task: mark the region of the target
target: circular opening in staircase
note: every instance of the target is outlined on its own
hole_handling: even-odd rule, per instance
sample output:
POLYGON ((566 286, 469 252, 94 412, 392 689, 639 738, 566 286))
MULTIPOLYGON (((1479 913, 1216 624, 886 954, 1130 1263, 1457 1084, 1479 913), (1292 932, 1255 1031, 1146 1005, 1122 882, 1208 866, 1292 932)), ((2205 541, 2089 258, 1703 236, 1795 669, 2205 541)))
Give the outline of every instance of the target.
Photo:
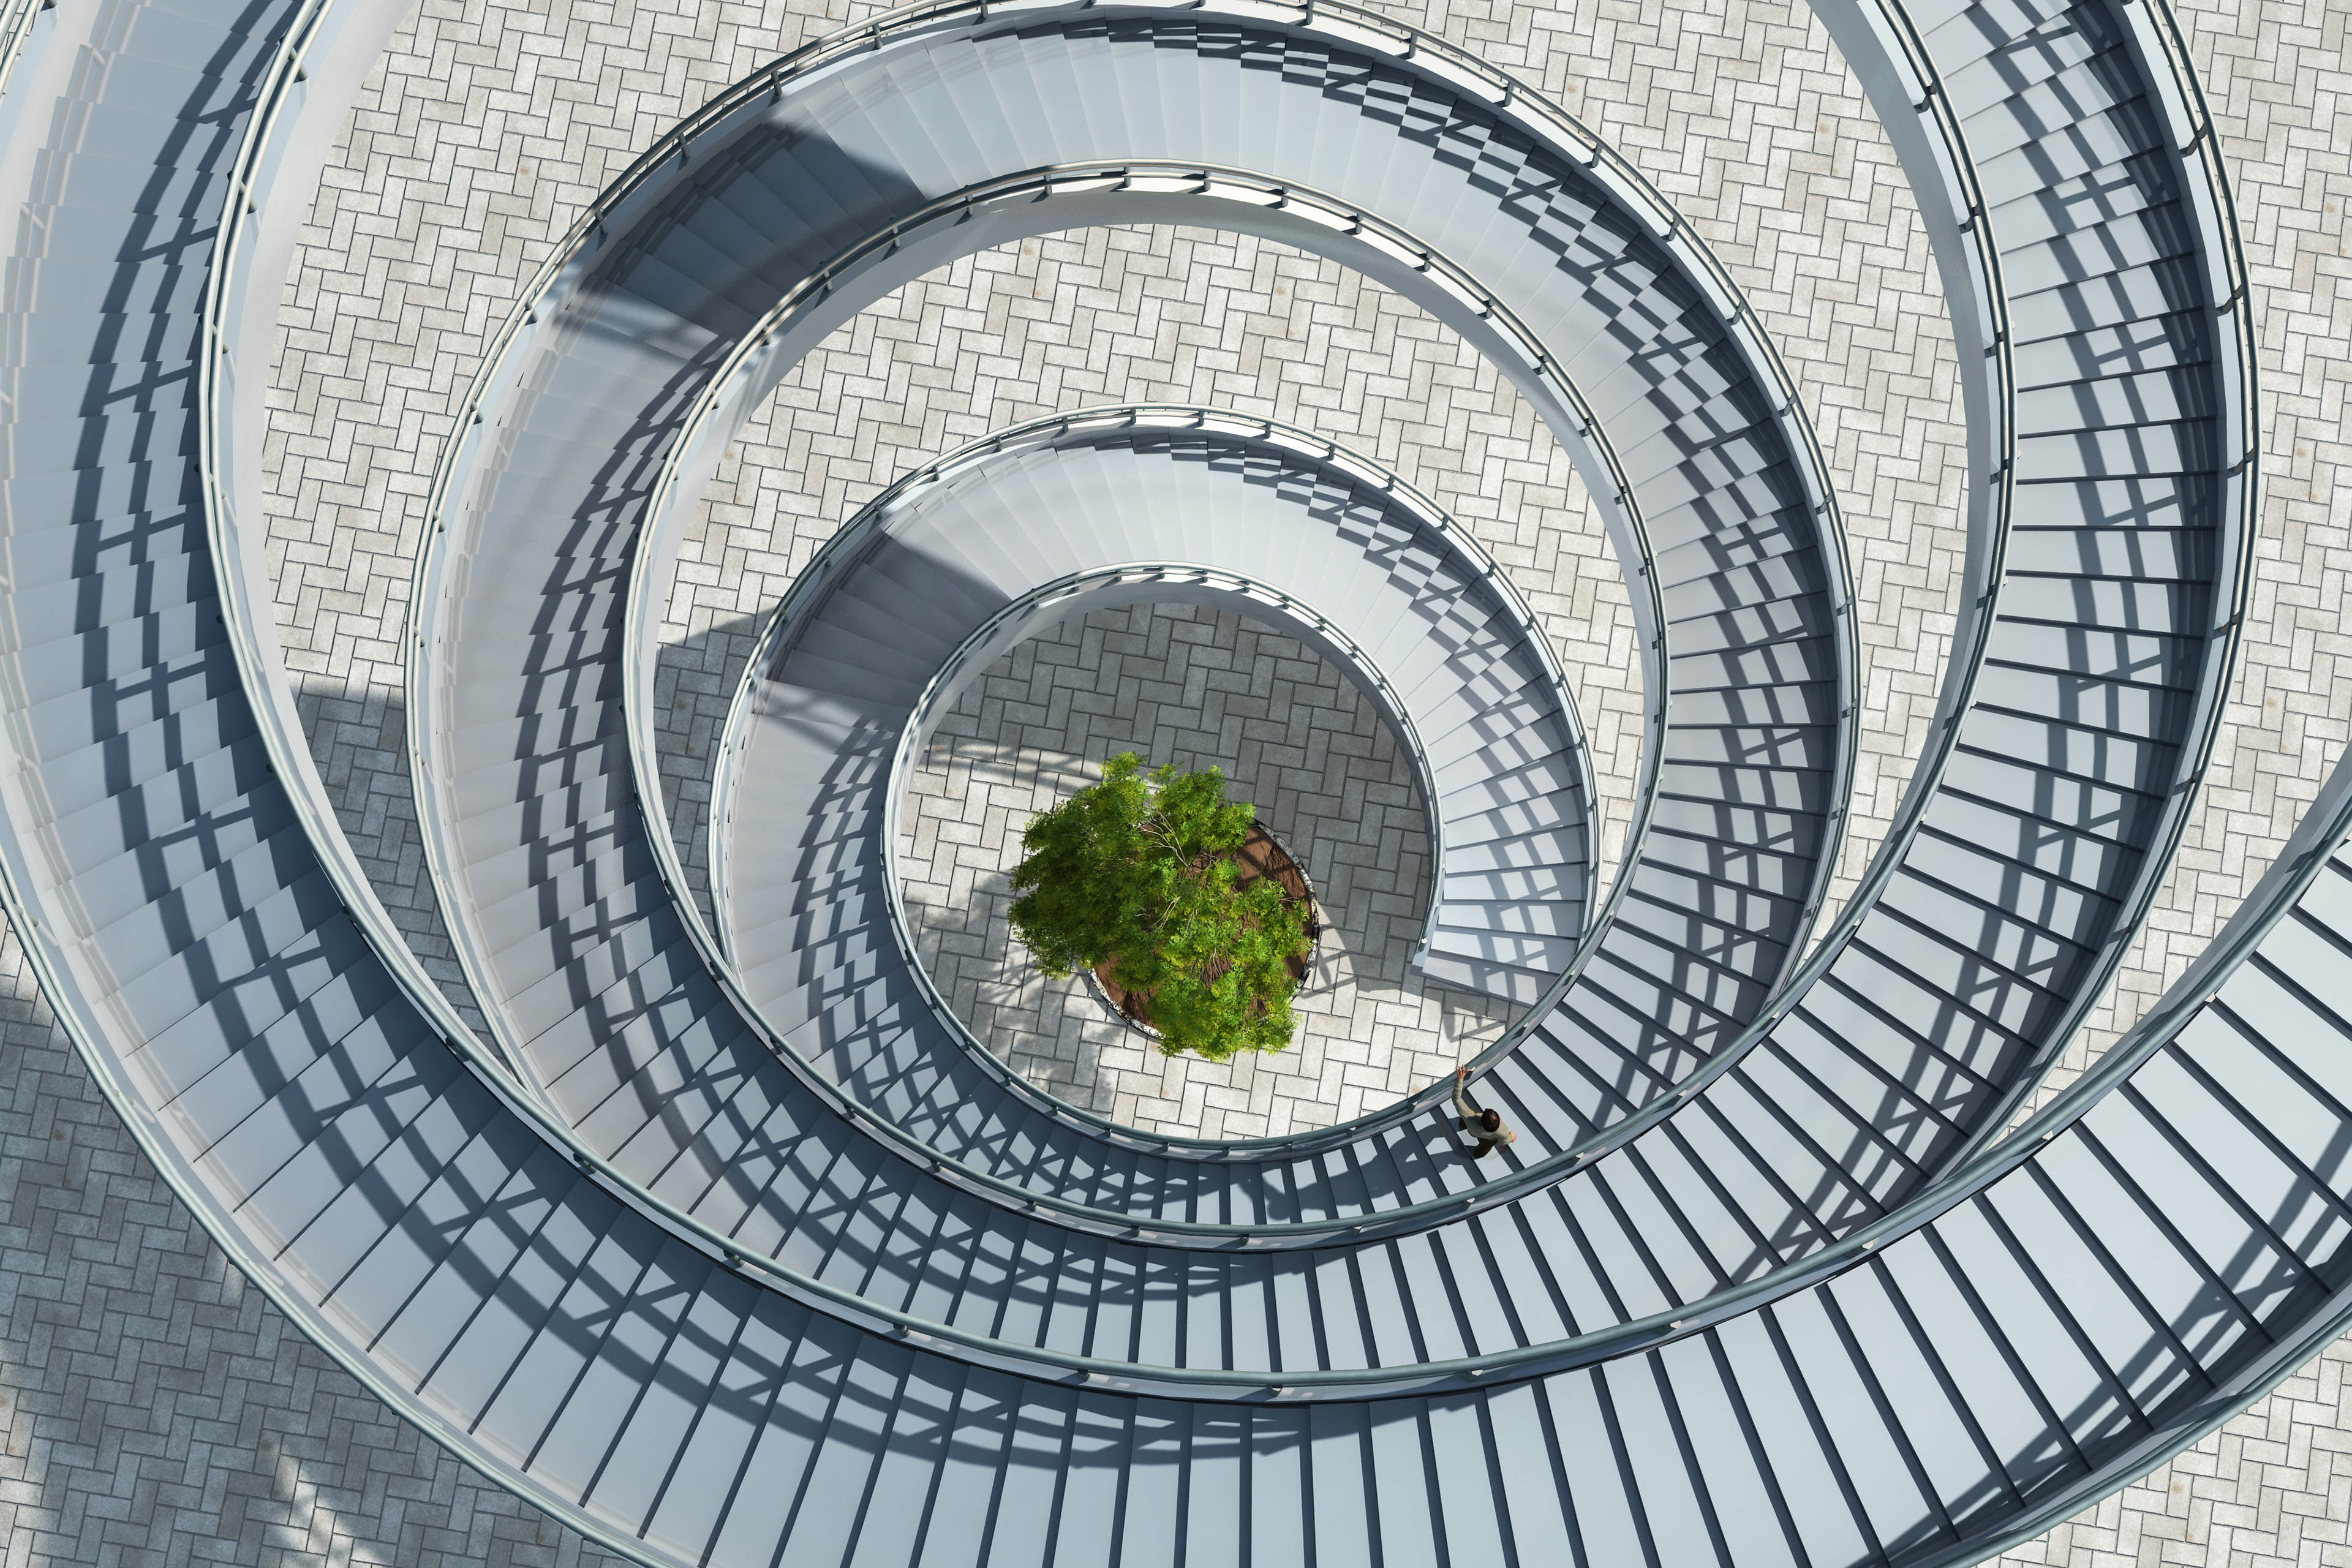
POLYGON ((1493 1039, 1513 1015, 1507 1004, 1426 982, 1409 963, 1432 893, 1426 810, 1409 753, 1348 670, 1273 624, 1215 606, 1165 603, 1099 608, 1049 625, 995 660, 943 716, 908 775, 900 863, 906 907, 918 953, 948 1005, 983 1046, 1039 1089, 1078 1107, 1146 1131, 1210 1138, 1246 1138, 1314 1130, 1372 1111, 1447 1073, 1464 1053, 1493 1039), (1312 973, 1294 1001, 1299 1035, 1279 1054, 1243 1053, 1226 1064, 1164 1055, 1104 1003, 1084 977, 1055 983, 1036 973, 1011 931, 1009 879, 1029 817, 1098 777, 1102 760, 1123 751, 1186 769, 1222 768, 1229 799, 1248 802, 1293 862, 1308 869, 1323 930, 1312 973))
MULTIPOLYGON (((1595 787, 1593 887, 1609 885, 1633 804, 1644 731, 1641 673, 1625 653, 1637 640, 1625 580, 1570 458, 1518 389, 1440 317, 1344 262, 1255 234, 1171 224, 1092 226, 1006 243, 915 280, 868 307, 807 356, 736 436, 687 537, 656 634, 661 646, 650 703, 662 800, 688 897, 715 926, 725 924, 710 898, 712 791, 730 704, 768 613, 856 510, 849 502, 940 458, 946 431, 1009 428, 1034 414, 1034 381, 982 374, 995 359, 1029 363, 1082 326, 1101 352, 1104 398, 1157 398, 1249 409, 1312 407, 1315 433, 1369 454, 1444 508, 1460 531, 1505 563, 1511 584, 1527 597, 1585 720, 1595 787), (1229 322, 1245 348, 1246 376, 1209 359, 1124 358, 1116 342, 1150 341, 1155 310, 1229 322), (892 384, 919 390, 920 404, 867 397, 853 407, 832 390, 866 375, 886 349, 892 384), (1035 299, 1064 299, 1077 279, 1095 280, 1080 321, 1034 318, 1035 299), (1110 299, 1119 279, 1166 274, 1178 292, 1129 307, 1110 299), (809 432, 831 419, 853 419, 873 440, 853 454, 809 432), (1413 388, 1413 419, 1391 419, 1378 387, 1413 388), (1301 360, 1283 345, 1334 330, 1341 339, 1301 360), (919 325, 934 318, 999 324, 941 335, 919 325)), ((1065 402, 1093 402, 1090 386, 1060 392, 1065 402)))
MULTIPOLYGON (((1286 906, 1302 908, 1307 917, 1307 946, 1287 962, 1295 993, 1311 984, 1323 935, 1323 919, 1309 876, 1262 820, 1255 822, 1235 858, 1241 867, 1235 883, 1242 888, 1269 879, 1281 887, 1286 906)), ((1129 1026, 1155 1042, 1162 1038, 1152 1012, 1152 998, 1148 992, 1129 991, 1115 979, 1116 961, 1108 959, 1082 977, 1101 1005, 1129 1026)))

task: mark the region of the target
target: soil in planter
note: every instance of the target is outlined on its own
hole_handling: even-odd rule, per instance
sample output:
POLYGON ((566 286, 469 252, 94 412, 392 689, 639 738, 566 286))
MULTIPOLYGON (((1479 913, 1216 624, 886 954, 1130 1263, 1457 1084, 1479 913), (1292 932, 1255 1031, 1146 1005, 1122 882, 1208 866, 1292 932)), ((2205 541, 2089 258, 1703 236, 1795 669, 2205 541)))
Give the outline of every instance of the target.
MULTIPOLYGON (((1270 877, 1282 888, 1286 906, 1311 901, 1311 893, 1304 874, 1262 824, 1254 824, 1248 837, 1234 857, 1240 868, 1236 885, 1245 887, 1270 877)), ((1148 1026, 1152 1024, 1149 992, 1129 992, 1111 979, 1112 961, 1107 961, 1095 969, 1095 976, 1104 994, 1123 1016, 1148 1026)), ((1318 930, 1310 906, 1307 946, 1286 963, 1295 987, 1305 981, 1318 930)), ((1204 976, 1213 981, 1229 965, 1220 963, 1211 966, 1204 976)))

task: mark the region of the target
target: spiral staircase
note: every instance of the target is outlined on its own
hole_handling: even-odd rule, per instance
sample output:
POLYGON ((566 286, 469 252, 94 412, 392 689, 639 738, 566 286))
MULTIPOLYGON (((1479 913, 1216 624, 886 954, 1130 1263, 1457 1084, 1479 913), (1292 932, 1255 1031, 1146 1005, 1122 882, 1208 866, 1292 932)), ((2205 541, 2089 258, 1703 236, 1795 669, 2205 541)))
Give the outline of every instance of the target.
POLYGON ((1731 278, 1667 202, 1586 127, 1454 47, 1352 6, 926 4, 782 57, 671 130, 600 196, 498 331, 438 475, 412 625, 413 760, 433 882, 486 1030, 471 1028, 400 939, 332 813, 276 647, 260 540, 256 372, 324 149, 403 9, 381 0, 110 0, 12 16, 0 179, 20 215, 10 243, 0 891, 49 1003, 155 1163, 235 1263, 370 1390, 471 1466, 608 1548, 652 1563, 1968 1563, 2029 1536, 2149 1469, 2299 1365, 2351 1318, 2352 772, 2338 770, 2245 906, 2158 1007, 2063 1094, 2019 1118, 2142 927, 2214 746, 2245 597, 2255 471, 2251 301, 2210 122, 2160 2, 1822 6, 1911 174, 1951 302, 1969 422, 1969 555, 1959 623, 1927 754, 1854 895, 1827 910, 1853 769, 1859 682, 1841 513, 1803 401, 1731 278), (912 943, 897 862, 910 760, 970 680, 1039 626, 1097 605, 1173 600, 1242 609, 1305 640, 1350 676, 1411 753, 1436 866, 1416 967, 1517 1009, 1475 1072, 1522 1136, 1499 1160, 1462 1159, 1439 1089, 1318 1132, 1228 1142, 1150 1134, 1077 1110, 1008 1071, 945 1003, 912 943), (1433 501, 1358 452, 1218 408, 1121 405, 997 431, 903 478, 858 512, 771 612, 720 741, 706 919, 667 827, 654 689, 659 626, 694 506, 730 439, 824 335, 893 289, 988 246, 1089 224, 1235 228, 1315 251, 1391 286, 1490 358, 1554 432, 1592 495, 1630 585, 1647 706, 1634 811, 1614 876, 1597 875, 1592 768, 1567 679, 1509 577, 1433 501))

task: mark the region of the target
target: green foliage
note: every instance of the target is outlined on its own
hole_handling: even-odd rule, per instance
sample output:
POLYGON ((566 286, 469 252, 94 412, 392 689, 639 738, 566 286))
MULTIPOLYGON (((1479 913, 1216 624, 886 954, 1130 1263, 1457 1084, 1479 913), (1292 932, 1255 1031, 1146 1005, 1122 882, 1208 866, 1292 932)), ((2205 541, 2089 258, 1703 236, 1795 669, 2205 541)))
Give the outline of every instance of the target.
POLYGON ((1145 994, 1164 1054, 1190 1051, 1220 1062, 1244 1049, 1279 1051, 1293 1035, 1289 959, 1306 949, 1306 909, 1285 904, 1282 888, 1269 877, 1242 887, 1236 856, 1250 834, 1255 809, 1224 802, 1221 770, 1180 775, 1171 764, 1146 775, 1137 756, 1125 752, 1107 762, 1101 780, 1033 819, 1024 833, 1024 858, 1013 875, 1012 922, 1040 971, 1057 979, 1112 961, 1110 976, 1123 990, 1145 994))

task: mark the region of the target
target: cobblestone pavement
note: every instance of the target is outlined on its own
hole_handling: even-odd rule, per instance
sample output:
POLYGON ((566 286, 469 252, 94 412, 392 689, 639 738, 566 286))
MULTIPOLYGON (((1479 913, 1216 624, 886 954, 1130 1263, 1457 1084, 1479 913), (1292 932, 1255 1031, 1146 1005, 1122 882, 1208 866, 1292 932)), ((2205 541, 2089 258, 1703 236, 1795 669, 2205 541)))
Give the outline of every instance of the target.
MULTIPOLYGON (((399 643, 424 490, 461 389, 516 288, 588 198, 659 127, 761 59, 878 6, 761 2, 497 5, 427 0, 404 26, 352 123, 286 301, 269 467, 280 628, 313 721, 312 744, 381 891, 425 952, 440 929, 417 868, 402 733, 399 643)), ((12 938, 0 962, 0 1568, 50 1563, 565 1563, 608 1560, 425 1442, 328 1362, 224 1261, 147 1165, 32 994, 12 938)), ((1855 540, 1857 597, 1871 632, 1864 696, 1874 715, 1858 805, 1885 817, 1918 749, 1948 633, 1960 456, 1941 301, 1901 178, 1850 79, 1800 3, 1570 3, 1391 7, 1532 79, 1605 132, 1675 199, 1732 268, 1795 369, 1822 430, 1855 540)), ((1477 374, 1372 307, 1234 247, 1235 313, 1214 315, 1198 258, 1119 231, 1091 231, 950 270, 845 327, 818 380, 802 379, 782 468, 746 461, 715 496, 707 541, 768 507, 827 529, 891 473, 971 433, 971 417, 1205 385, 1362 446, 1456 508, 1527 582, 1554 549, 1604 623, 1611 589, 1563 463, 1508 398, 1481 405, 1477 374), (956 385, 967 347, 992 381, 986 397, 956 385), (967 320, 951 301, 984 277, 988 313, 967 320), (1130 374, 1125 363, 1182 364, 1184 376, 1130 374)), ((2260 328, 2267 477, 2245 662, 2184 856, 2108 1006, 2069 1061, 2075 1070, 2153 997, 2234 907, 2341 749, 2351 704, 2340 616, 2352 550, 2336 479, 2352 445, 2352 304, 2344 217, 2352 137, 2344 1, 2186 0, 2179 5, 2237 188, 2260 328)), ((2167 1563, 2249 1568, 2352 1562, 2352 1422, 2341 1342, 2194 1450, 2002 1561, 2079 1568, 2167 1563)), ((693 600, 678 617, 706 637, 745 610, 693 600)), ((1598 751, 1611 744, 1607 702, 1586 701, 1598 751)))
POLYGON ((1423 986, 1408 963, 1430 896, 1426 809, 1393 734, 1347 677, 1306 645, 1229 613, 1172 605, 1097 610, 1025 642, 998 662, 947 716, 910 783, 905 885, 919 951, 958 1016, 1019 1072, 1064 1099, 1135 1126, 1213 1137, 1276 1136, 1349 1119, 1423 1087, 1492 1041, 1512 1010, 1444 986, 1423 986), (1008 927, 1009 879, 1029 817, 1097 776, 1101 762, 1126 750, 1154 764, 1224 770, 1227 799, 1244 800, 1312 878, 1328 924, 1316 972, 1296 1005, 1300 1033, 1286 1051, 1220 1063, 1165 1056, 1114 1018, 1081 979, 1055 983, 1037 975, 1008 927))

